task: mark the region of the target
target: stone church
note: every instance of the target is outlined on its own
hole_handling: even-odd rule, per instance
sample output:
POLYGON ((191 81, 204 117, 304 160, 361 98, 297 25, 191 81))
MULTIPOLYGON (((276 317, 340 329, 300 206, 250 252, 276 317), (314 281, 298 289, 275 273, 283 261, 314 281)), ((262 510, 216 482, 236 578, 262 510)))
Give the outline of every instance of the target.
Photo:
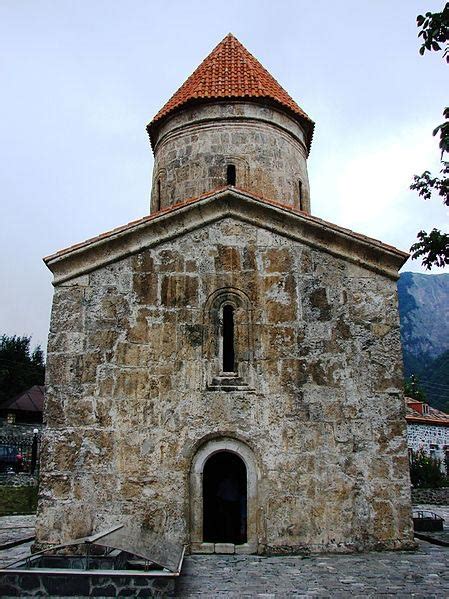
POLYGON ((191 553, 260 553, 281 554, 305 551, 349 551, 404 548, 413 545, 396 281, 407 255, 396 248, 312 216, 307 163, 315 123, 231 33, 215 48, 147 126, 155 160, 149 215, 45 258, 54 276, 54 295, 48 350, 46 420, 36 542, 41 546, 77 538, 121 523, 134 522, 164 538, 186 544, 191 553))

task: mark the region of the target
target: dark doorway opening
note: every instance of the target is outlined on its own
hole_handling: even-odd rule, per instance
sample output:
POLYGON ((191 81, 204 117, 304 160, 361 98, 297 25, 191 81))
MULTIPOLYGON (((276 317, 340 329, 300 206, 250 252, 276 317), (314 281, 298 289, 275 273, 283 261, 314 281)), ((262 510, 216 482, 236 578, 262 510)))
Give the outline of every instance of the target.
POLYGON ((223 306, 223 372, 235 372, 235 362, 234 339, 234 308, 229 305, 223 306))
POLYGON ((242 459, 234 453, 224 451, 212 455, 206 462, 203 473, 203 530, 204 542, 225 542, 237 544, 247 543, 247 482, 246 467, 242 459))

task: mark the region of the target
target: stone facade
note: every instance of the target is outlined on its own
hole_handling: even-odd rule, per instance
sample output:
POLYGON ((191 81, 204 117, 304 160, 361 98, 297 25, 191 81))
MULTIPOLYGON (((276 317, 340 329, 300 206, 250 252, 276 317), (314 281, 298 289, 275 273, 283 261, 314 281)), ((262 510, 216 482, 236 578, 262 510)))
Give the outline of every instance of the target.
POLYGON ((0 473, 0 486, 17 487, 38 487, 38 477, 34 475, 21 473, 12 474, 8 474, 0 473))
POLYGON ((46 430, 42 450, 42 484, 36 533, 38 546, 61 542, 131 521, 182 544, 192 552, 293 553, 300 551, 345 551, 409 547, 413 545, 396 280, 407 255, 399 250, 311 216, 306 161, 314 124, 234 37, 229 35, 176 93, 148 127, 155 153, 151 215, 46 258, 55 286, 47 364, 46 430), (239 495, 232 490, 221 504, 216 497, 232 468, 239 495), (228 522, 226 536, 218 531, 220 518, 228 522), (235 181, 228 178, 228 166, 235 165, 235 181))
POLYGON ((307 150, 304 133, 299 123, 285 113, 270 106, 246 102, 227 101, 210 103, 188 108, 176 113, 158 129, 154 145, 155 158, 151 207, 153 212, 189 198, 196 197, 226 185, 227 164, 233 164, 236 168, 236 186, 261 196, 310 213, 310 196, 306 162, 307 150))
POLYGON ((199 532, 193 528, 189 473, 197 452, 212 439, 233 438, 245 446, 253 458, 256 501, 248 546, 251 551, 282 553, 305 549, 332 551, 404 546, 411 541, 409 484, 395 281, 269 231, 229 218, 224 219, 55 286, 48 354, 46 415, 48 426, 43 450, 42 487, 37 533, 40 543, 52 543, 84 535, 128 519, 137 520, 186 544, 199 532), (243 365, 238 388, 223 389, 210 383, 217 372, 210 372, 214 351, 214 329, 208 325, 212 298, 218 289, 238 293, 247 300, 236 317, 238 363, 243 365))
POLYGON ((445 465, 446 456, 449 455, 449 427, 445 425, 418 423, 408 422, 407 428, 408 447, 414 451, 422 449, 429 455, 441 460, 442 464, 442 468, 446 473, 446 463, 445 465))
MULTIPOLYGON (((68 569, 66 573, 62 574, 49 573, 44 570, 33 572, 28 571, 19 574, 6 572, 2 575, 0 583, 0 592, 2 597, 60 597, 60 593, 64 591, 64 596, 71 597, 110 597, 159 598, 175 596, 176 580, 175 576, 155 577, 148 575, 133 576, 113 575, 106 576, 90 571, 81 576, 68 569)), ((75 562, 73 569, 77 569, 79 565, 75 562)), ((66 569, 67 564, 63 564, 66 569)))
POLYGON ((440 488, 412 488, 412 501, 413 505, 436 505, 449 506, 449 487, 442 487, 440 488))

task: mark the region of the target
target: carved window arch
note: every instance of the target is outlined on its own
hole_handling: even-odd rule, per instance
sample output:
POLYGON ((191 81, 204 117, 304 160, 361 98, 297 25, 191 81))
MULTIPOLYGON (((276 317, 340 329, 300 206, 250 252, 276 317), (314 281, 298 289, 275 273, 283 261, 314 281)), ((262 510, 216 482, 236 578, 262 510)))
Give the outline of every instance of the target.
POLYGON ((210 388, 237 387, 246 387, 251 383, 253 359, 252 322, 252 310, 250 300, 245 293, 235 288, 223 288, 214 292, 208 299, 205 306, 204 323, 203 354, 206 386, 210 388))

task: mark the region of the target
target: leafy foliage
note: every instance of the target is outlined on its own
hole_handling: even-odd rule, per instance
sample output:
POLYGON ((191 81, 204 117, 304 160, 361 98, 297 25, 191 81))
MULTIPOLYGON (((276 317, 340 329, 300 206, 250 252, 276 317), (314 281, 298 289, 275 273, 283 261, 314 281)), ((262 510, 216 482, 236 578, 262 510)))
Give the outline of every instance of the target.
POLYGON ((423 42, 419 51, 422 56, 427 51, 439 51, 442 49, 440 44, 446 44, 443 55, 449 63, 449 47, 447 43, 449 36, 449 3, 446 3, 441 13, 434 13, 428 12, 424 15, 418 15, 417 19, 417 26, 422 28, 417 37, 423 37, 423 42))
POLYGON ((441 469, 441 460, 433 457, 426 454, 423 449, 416 451, 411 451, 410 462, 410 472, 411 482, 414 487, 427 488, 437 488, 446 486, 448 483, 448 479, 441 469))
POLYGON ((414 374, 412 374, 409 379, 405 380, 404 388, 405 396, 409 397, 418 401, 425 402, 427 398, 425 392, 420 385, 418 377, 414 374))
MULTIPOLYGON (((419 176, 415 175, 414 180, 410 188, 418 192, 421 197, 428 200, 435 194, 441 197, 445 205, 449 206, 449 162, 444 160, 445 154, 449 152, 449 109, 447 106, 443 112, 444 122, 436 127, 433 132, 433 136, 440 135, 439 147, 441 151, 441 164, 440 177, 435 177, 427 170, 419 176)), ((421 29, 418 35, 423 41, 419 51, 422 56, 427 51, 433 51, 437 52, 442 50, 441 44, 445 44, 443 55, 449 64, 449 58, 449 1, 440 13, 434 13, 428 12, 424 15, 417 15, 417 26, 421 29)), ((417 236, 419 241, 412 245, 410 249, 413 259, 422 258, 422 263, 429 271, 434 266, 442 267, 449 264, 449 235, 435 228, 429 233, 421 230, 417 236)))
POLYGON ((21 392, 35 385, 43 385, 45 372, 44 355, 42 350, 39 345, 31 352, 30 347, 31 337, 23 336, 24 337, 2 335, 0 338, 0 402, 12 398, 21 392))
POLYGON ((437 192, 443 199, 444 204, 449 205, 449 180, 447 176, 449 173, 449 162, 443 162, 443 167, 440 172, 444 177, 432 177, 430 172, 426 171, 420 176, 414 175, 414 182, 411 186, 411 190, 416 190, 424 199, 429 200, 432 195, 432 191, 437 192))
POLYGON ((413 244, 410 249, 413 258, 416 259, 423 256, 422 263, 429 271, 433 266, 442 267, 449 264, 449 235, 441 232, 440 230, 434 228, 429 234, 422 230, 417 235, 419 241, 413 244))

